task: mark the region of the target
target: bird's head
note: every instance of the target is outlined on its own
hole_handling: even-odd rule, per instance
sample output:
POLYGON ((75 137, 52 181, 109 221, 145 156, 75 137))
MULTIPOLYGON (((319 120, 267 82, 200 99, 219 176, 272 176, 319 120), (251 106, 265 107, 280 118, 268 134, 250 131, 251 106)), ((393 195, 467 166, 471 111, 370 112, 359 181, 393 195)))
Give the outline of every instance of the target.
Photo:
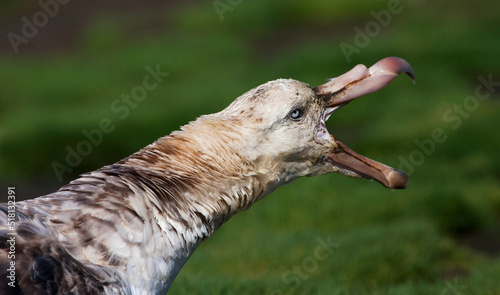
POLYGON ((369 68, 359 64, 348 72, 322 85, 314 87, 292 79, 280 79, 263 84, 238 97, 229 107, 218 114, 235 118, 242 124, 244 143, 239 152, 258 169, 277 172, 282 182, 288 182, 298 177, 336 172, 347 176, 374 179, 389 188, 400 189, 406 188, 409 179, 405 173, 360 155, 356 153, 334 137, 326 128, 325 123, 332 114, 356 98, 378 90, 387 85, 401 73, 407 73, 414 81, 412 67, 403 59, 391 57, 381 60, 369 68))

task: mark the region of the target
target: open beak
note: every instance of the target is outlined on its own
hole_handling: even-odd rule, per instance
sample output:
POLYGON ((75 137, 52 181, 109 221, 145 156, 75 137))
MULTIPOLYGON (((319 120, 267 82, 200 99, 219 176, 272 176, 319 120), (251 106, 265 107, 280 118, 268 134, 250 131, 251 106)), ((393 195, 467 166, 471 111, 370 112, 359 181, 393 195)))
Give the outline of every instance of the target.
MULTIPOLYGON (((389 57, 381 60, 369 68, 363 65, 358 65, 348 72, 322 85, 313 88, 316 96, 324 101, 325 109, 322 121, 322 125, 334 111, 358 97, 374 92, 384 87, 394 80, 400 73, 407 73, 415 84, 413 71, 409 63, 400 58, 394 57, 389 57)), ((328 158, 334 165, 342 169, 347 170, 346 175, 370 179, 374 179, 386 187, 393 189, 403 189, 407 187, 409 178, 403 171, 395 169, 383 164, 358 154, 330 135, 336 145, 333 151, 330 152, 328 158)))

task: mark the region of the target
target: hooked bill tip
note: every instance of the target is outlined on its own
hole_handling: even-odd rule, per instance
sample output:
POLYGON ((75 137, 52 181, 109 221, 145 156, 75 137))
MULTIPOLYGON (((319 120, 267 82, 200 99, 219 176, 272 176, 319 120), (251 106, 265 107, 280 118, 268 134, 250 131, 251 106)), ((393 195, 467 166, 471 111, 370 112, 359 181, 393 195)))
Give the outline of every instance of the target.
POLYGON ((392 74, 397 75, 404 73, 408 75, 411 79, 414 85, 415 83, 415 76, 412 68, 410 64, 405 60, 401 58, 395 57, 388 57, 379 61, 369 68, 370 74, 381 73, 388 73, 392 74))

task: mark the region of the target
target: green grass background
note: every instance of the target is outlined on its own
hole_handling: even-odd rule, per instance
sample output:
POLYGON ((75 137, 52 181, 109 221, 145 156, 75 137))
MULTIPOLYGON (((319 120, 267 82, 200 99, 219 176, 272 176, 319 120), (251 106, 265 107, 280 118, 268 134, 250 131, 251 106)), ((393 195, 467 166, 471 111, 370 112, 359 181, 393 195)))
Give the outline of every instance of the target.
MULTIPOLYGON (((443 119, 443 115, 466 103, 469 96, 474 96, 480 76, 500 82, 500 2, 491 0, 442 2, 418 0, 410 1, 272 1, 219 1, 234 6, 219 17, 212 1, 192 2, 167 9, 145 9, 132 13, 103 13, 94 15, 79 34, 76 48, 56 53, 27 51, 21 44, 19 54, 7 51, 0 54, 0 183, 24 185, 34 180, 61 185, 83 173, 119 160, 202 114, 219 111, 240 94, 264 82, 278 78, 294 78, 316 86, 360 63, 370 65, 386 56, 398 56, 410 61, 418 82, 414 86, 407 77, 399 77, 387 88, 354 102, 331 118, 327 124, 330 132, 361 154, 396 167, 420 150, 415 140, 429 142, 435 128, 441 128, 447 138, 409 170, 410 184, 405 191, 391 191, 374 182, 331 175, 302 179, 279 189, 247 211, 237 215, 199 247, 183 269, 169 292, 178 294, 500 294, 499 226, 500 208, 500 96, 497 90, 464 115, 453 113, 461 122, 457 128, 443 119), (85 138, 81 131, 97 128, 102 118, 110 118, 116 128, 71 172, 60 183, 51 166, 54 161, 65 163, 66 146, 74 148, 85 138), (122 120, 110 108, 111 103, 142 83, 146 66, 157 66, 170 75, 122 120), (376 20, 372 13, 384 10, 398 2, 401 10, 348 61, 341 50, 342 41, 354 46, 357 28, 363 31, 376 20), (488 255, 464 245, 463 239, 478 233, 489 236, 481 246, 497 246, 497 255, 488 255), (330 239, 339 246, 323 261, 315 258, 319 239, 330 239)), ((2 16, 19 9, 19 5, 6 0, 2 16)))

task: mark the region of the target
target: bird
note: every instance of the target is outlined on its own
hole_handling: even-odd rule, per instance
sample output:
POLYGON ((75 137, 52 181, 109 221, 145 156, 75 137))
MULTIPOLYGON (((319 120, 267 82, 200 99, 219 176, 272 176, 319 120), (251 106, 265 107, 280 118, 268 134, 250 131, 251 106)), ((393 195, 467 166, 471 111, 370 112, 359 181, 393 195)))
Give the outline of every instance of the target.
POLYGON ((386 57, 369 68, 360 63, 351 70, 316 87, 291 79, 279 79, 257 86, 235 99, 229 106, 217 113, 202 116, 118 162, 84 174, 53 193, 13 204, 3 202, 0 207, 0 294, 165 294, 182 267, 196 248, 216 230, 238 212, 246 209, 279 187, 301 177, 337 173, 348 176, 375 180, 390 189, 405 189, 410 179, 404 172, 358 154, 328 132, 326 122, 332 114, 355 99, 383 88, 401 74, 406 73, 415 82, 414 73, 409 63, 401 58, 386 57), (15 206, 15 219, 10 214, 13 209, 8 206, 15 206))

